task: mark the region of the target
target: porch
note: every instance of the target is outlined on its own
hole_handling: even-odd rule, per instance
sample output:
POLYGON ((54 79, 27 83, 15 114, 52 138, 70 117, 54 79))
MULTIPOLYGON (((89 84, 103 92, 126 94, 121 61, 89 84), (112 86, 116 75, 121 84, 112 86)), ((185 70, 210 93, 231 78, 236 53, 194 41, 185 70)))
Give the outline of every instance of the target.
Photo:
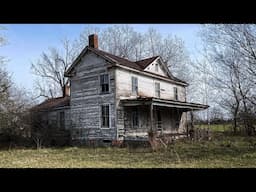
POLYGON ((139 98, 135 99, 126 99, 120 100, 123 108, 123 117, 124 139, 129 140, 140 140, 147 139, 149 130, 156 131, 160 134, 174 134, 178 135, 187 133, 187 125, 186 127, 187 117, 186 112, 190 111, 206 109, 209 106, 193 103, 183 102, 171 100, 166 100, 155 98, 139 98))

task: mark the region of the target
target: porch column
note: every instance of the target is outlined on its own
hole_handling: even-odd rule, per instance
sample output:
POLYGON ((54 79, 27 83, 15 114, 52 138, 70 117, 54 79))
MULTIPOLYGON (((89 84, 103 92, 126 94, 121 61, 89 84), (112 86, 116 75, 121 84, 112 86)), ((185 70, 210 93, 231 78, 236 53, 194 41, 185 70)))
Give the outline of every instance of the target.
POLYGON ((152 131, 154 127, 153 126, 153 105, 151 102, 150 107, 150 125, 151 131, 152 131))

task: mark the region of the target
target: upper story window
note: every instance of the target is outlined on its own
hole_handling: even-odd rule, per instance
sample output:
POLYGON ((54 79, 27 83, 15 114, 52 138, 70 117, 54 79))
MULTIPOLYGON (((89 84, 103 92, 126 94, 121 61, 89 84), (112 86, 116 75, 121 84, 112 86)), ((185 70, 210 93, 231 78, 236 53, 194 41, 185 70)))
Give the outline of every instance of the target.
POLYGON ((159 70, 159 64, 155 64, 155 71, 158 72, 159 70))
POLYGON ((109 75, 107 74, 104 74, 100 75, 100 83, 101 93, 108 93, 109 91, 109 75))
POLYGON ((174 99, 177 100, 178 100, 178 91, 177 87, 174 87, 174 99))
POLYGON ((160 98, 160 83, 156 82, 155 85, 155 93, 156 97, 160 98))
POLYGON ((136 94, 137 96, 138 92, 138 78, 136 77, 132 77, 132 94, 136 94))

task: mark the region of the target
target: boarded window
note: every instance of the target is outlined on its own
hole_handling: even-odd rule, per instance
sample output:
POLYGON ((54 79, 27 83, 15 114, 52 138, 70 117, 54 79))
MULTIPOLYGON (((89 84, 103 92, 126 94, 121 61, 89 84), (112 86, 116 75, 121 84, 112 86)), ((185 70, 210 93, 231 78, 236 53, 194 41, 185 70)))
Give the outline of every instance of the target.
POLYGON ((109 105, 102 105, 101 108, 101 127, 105 128, 109 128, 110 121, 109 118, 109 105))
POLYGON ((138 110, 136 107, 132 112, 132 128, 138 128, 139 123, 138 110))
POLYGON ((174 87, 174 99, 177 100, 178 100, 178 91, 177 87, 174 87))
POLYGON ((138 78, 136 77, 132 77, 132 93, 137 95, 138 93, 138 78))
POLYGON ((104 74, 100 75, 100 81, 101 93, 108 93, 109 91, 109 75, 107 74, 104 74))
POLYGON ((160 83, 155 83, 155 93, 156 97, 160 98, 160 83))

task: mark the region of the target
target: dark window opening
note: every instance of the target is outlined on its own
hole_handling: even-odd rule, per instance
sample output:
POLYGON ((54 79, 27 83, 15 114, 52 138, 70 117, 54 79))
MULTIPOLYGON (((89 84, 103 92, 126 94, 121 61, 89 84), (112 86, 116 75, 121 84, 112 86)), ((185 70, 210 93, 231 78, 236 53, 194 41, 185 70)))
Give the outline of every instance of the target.
POLYGON ((100 75, 100 81, 101 93, 108 93, 109 91, 109 75, 107 74, 102 74, 104 75, 100 75))
POLYGON ((178 91, 177 87, 174 87, 174 99, 177 100, 178 100, 178 91))
POLYGON ((59 113, 60 117, 59 115, 59 121, 60 129, 65 129, 65 115, 64 111, 63 111, 59 113))
POLYGON ((162 130, 162 124, 161 115, 161 111, 159 110, 157 110, 157 128, 158 130, 162 130))
POLYGON ((101 120, 101 127, 108 128, 109 128, 110 121, 109 118, 109 105, 102 105, 101 110, 102 115, 100 116, 102 117, 101 120))
POLYGON ((138 128, 139 123, 138 110, 137 108, 133 110, 132 113, 132 128, 138 128))

